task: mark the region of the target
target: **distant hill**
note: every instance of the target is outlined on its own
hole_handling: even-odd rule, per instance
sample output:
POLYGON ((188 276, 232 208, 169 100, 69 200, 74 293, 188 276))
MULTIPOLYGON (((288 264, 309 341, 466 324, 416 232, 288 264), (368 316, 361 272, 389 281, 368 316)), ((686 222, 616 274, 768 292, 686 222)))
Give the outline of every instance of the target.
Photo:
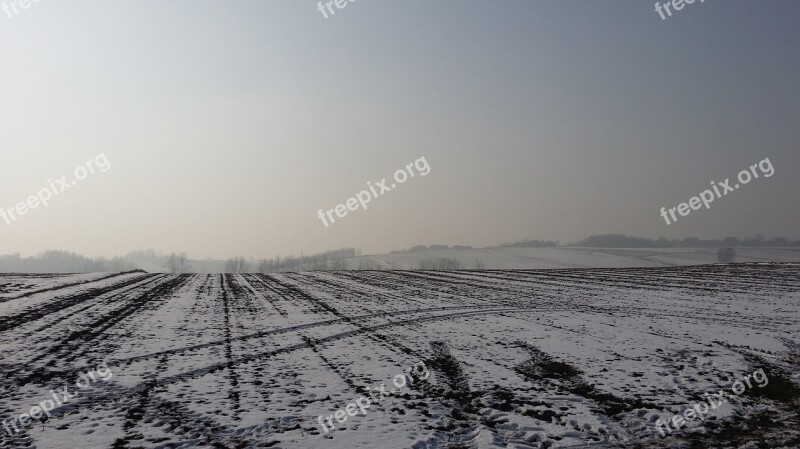
MULTIPOLYGON (((632 248, 569 247, 528 247, 504 246, 500 247, 473 249, 419 249, 412 252, 395 252, 388 254, 373 255, 347 259, 349 268, 353 268, 367 260, 378 269, 416 269, 426 261, 443 258, 458 260, 463 268, 508 269, 594 268, 637 267, 656 267, 710 264, 717 263, 717 252, 720 247, 632 248)), ((737 262, 800 262, 800 247, 744 247, 736 246, 737 262)))

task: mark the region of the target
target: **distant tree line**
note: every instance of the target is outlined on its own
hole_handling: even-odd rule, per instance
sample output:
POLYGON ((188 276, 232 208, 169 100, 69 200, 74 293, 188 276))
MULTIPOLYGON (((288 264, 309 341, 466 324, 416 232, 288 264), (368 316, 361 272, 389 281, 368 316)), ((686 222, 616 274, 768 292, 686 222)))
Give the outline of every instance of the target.
POLYGON ((458 260, 450 258, 446 258, 442 258, 430 259, 423 260, 419 262, 418 269, 421 270, 459 270, 463 267, 462 263, 458 260))
MULTIPOLYGON (((524 240, 512 243, 503 243, 498 247, 545 248, 567 246, 616 248, 658 248, 683 247, 800 247, 800 241, 791 241, 782 237, 777 237, 770 240, 765 239, 762 234, 757 234, 750 238, 740 239, 736 237, 727 237, 723 239, 717 239, 703 240, 691 237, 680 239, 673 239, 669 240, 664 237, 657 239, 642 238, 619 234, 592 235, 573 244, 563 245, 556 241, 540 240, 524 240)), ((446 249, 463 250, 472 249, 472 246, 456 245, 451 246, 445 245, 418 245, 407 249, 394 251, 390 254, 397 254, 421 252, 431 250, 446 249)))
POLYGON ((790 241, 782 237, 778 237, 768 241, 760 234, 741 240, 735 237, 727 237, 723 239, 703 240, 696 238, 673 239, 669 240, 663 237, 656 240, 652 239, 641 238, 618 234, 594 235, 578 242, 574 246, 589 247, 626 248, 657 248, 680 247, 774 247, 800 247, 800 241, 790 241))
POLYGON ((18 254, 0 256, 0 273, 78 273, 101 272, 117 272, 130 271, 136 269, 133 263, 122 257, 116 257, 109 259, 102 257, 90 258, 65 251, 49 250, 36 256, 23 258, 18 254))
POLYGON ((391 251, 390 254, 400 254, 409 253, 422 252, 430 250, 445 250, 449 249, 458 250, 469 250, 474 248, 468 245, 455 245, 451 246, 445 245, 436 245, 419 245, 412 247, 408 249, 391 251))
POLYGON ((554 241, 534 240, 525 240, 518 242, 501 244, 500 247, 523 247, 528 248, 532 247, 536 248, 555 247, 559 246, 558 242, 554 241))
MULTIPOLYGON (((165 255, 151 250, 130 252, 127 256, 108 259, 104 257, 92 258, 65 251, 48 250, 38 255, 24 258, 17 254, 0 256, 0 273, 64 273, 119 272, 141 269, 152 272, 166 271, 171 273, 208 272, 246 273, 253 272, 265 273, 288 271, 408 269, 435 270, 485 269, 484 261, 478 260, 469 266, 458 259, 444 257, 427 259, 408 265, 361 256, 361 250, 354 248, 343 248, 307 256, 291 256, 247 261, 244 257, 235 257, 224 261, 209 259, 191 261, 184 252, 165 255)), ((703 240, 696 238, 672 239, 649 239, 617 234, 593 235, 570 245, 561 245, 557 242, 541 240, 525 240, 514 243, 500 245, 501 247, 542 248, 565 246, 576 246, 602 248, 664 248, 681 247, 714 248, 757 247, 800 247, 800 241, 792 241, 779 237, 768 240, 759 234, 749 238, 727 237, 723 239, 703 240)), ((466 245, 419 245, 408 249, 390 252, 394 254, 416 253, 433 250, 449 250, 466 251, 474 248, 466 245)), ((725 250, 718 254, 719 262, 736 260, 736 253, 725 250)))
POLYGON ((482 259, 476 259, 472 267, 467 268, 462 261, 451 258, 441 257, 443 258, 427 259, 419 262, 419 264, 413 269, 420 270, 456 270, 471 269, 482 270, 486 268, 485 264, 482 259))
POLYGON ((188 273, 191 269, 186 253, 183 252, 178 254, 172 253, 168 256, 163 266, 171 273, 188 273))
POLYGON ((225 273, 245 273, 249 272, 249 267, 247 261, 244 257, 234 257, 226 260, 225 265, 225 273))
POLYGON ((356 257, 361 255, 361 251, 356 248, 349 247, 307 256, 288 256, 284 258, 279 257, 259 260, 255 269, 260 273, 292 271, 342 270, 348 269, 346 258, 356 257))
POLYGON ((358 262, 357 270, 379 270, 383 269, 383 266, 373 259, 367 258, 360 258, 358 262))

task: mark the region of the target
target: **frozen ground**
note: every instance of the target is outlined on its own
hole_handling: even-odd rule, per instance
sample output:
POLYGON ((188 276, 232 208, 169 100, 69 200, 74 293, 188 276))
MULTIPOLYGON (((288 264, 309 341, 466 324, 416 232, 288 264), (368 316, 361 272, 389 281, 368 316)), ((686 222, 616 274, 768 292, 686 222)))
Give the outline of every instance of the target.
POLYGON ((0 302, 16 299, 43 292, 56 287, 61 288, 69 284, 78 284, 91 282, 114 275, 110 273, 92 273, 90 274, 5 274, 0 277, 0 302))
POLYGON ((800 264, 753 264, 748 265, 653 268, 460 272, 315 272, 266 275, 164 275, 137 273, 38 278, 40 285, 19 276, 0 276, 0 284, 11 285, 0 298, 0 419, 13 420, 64 387, 80 395, 51 412, 52 417, 10 436, 0 428, 0 448, 167 448, 190 447, 357 448, 766 447, 800 448, 800 264), (663 440, 656 434, 654 420, 680 411, 757 369, 763 369, 771 382, 736 396, 703 423, 696 422, 663 440), (324 434, 316 417, 327 417, 367 394, 364 387, 385 384, 390 391, 394 377, 420 362, 428 369, 429 378, 407 377, 409 384, 324 434), (105 360, 114 376, 76 387, 76 378, 105 360))

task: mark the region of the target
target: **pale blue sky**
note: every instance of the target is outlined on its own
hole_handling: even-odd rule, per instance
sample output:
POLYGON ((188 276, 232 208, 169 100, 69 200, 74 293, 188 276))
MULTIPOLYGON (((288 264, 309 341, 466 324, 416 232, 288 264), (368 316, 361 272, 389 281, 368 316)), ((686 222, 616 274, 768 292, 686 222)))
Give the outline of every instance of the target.
POLYGON ((0 220, 0 253, 65 249, 91 255, 123 254, 135 249, 184 250, 194 257, 269 256, 355 246, 369 253, 428 243, 484 245, 531 238, 571 241, 593 234, 616 232, 651 237, 780 235, 798 239, 800 108, 800 2, 713 0, 689 5, 663 22, 648 1, 356 1, 326 20, 313 1, 42 0, 12 19, 0 10, 0 206, 9 208, 101 152, 106 154, 113 168, 92 177, 9 225, 0 220), (659 208, 673 206, 766 157, 773 161, 775 176, 758 180, 667 227, 659 208), (414 179, 325 229, 316 210, 329 209, 423 155, 431 166, 430 176, 414 179))

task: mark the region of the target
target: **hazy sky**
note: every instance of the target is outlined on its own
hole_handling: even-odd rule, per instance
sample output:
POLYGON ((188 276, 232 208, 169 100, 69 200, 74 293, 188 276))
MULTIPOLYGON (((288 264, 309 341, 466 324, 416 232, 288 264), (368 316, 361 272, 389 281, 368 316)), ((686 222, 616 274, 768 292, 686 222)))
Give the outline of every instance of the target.
POLYGON ((12 18, 0 10, 0 205, 8 210, 57 179, 102 153, 111 164, 8 225, 0 218, 0 253, 31 255, 45 249, 64 249, 93 256, 124 254, 132 250, 187 251, 191 257, 274 256, 354 246, 371 253, 430 243, 486 245, 529 238, 573 241, 592 234, 623 233, 647 237, 799 236, 800 160, 800 1, 699 0, 662 21, 650 1, 489 1, 357 0, 326 20, 312 0, 213 1, 209 0, 41 0, 12 18), (659 209, 672 207, 769 156, 776 171, 667 226, 659 209), (431 173, 415 177, 326 228, 317 216, 420 157, 426 157, 431 173))

